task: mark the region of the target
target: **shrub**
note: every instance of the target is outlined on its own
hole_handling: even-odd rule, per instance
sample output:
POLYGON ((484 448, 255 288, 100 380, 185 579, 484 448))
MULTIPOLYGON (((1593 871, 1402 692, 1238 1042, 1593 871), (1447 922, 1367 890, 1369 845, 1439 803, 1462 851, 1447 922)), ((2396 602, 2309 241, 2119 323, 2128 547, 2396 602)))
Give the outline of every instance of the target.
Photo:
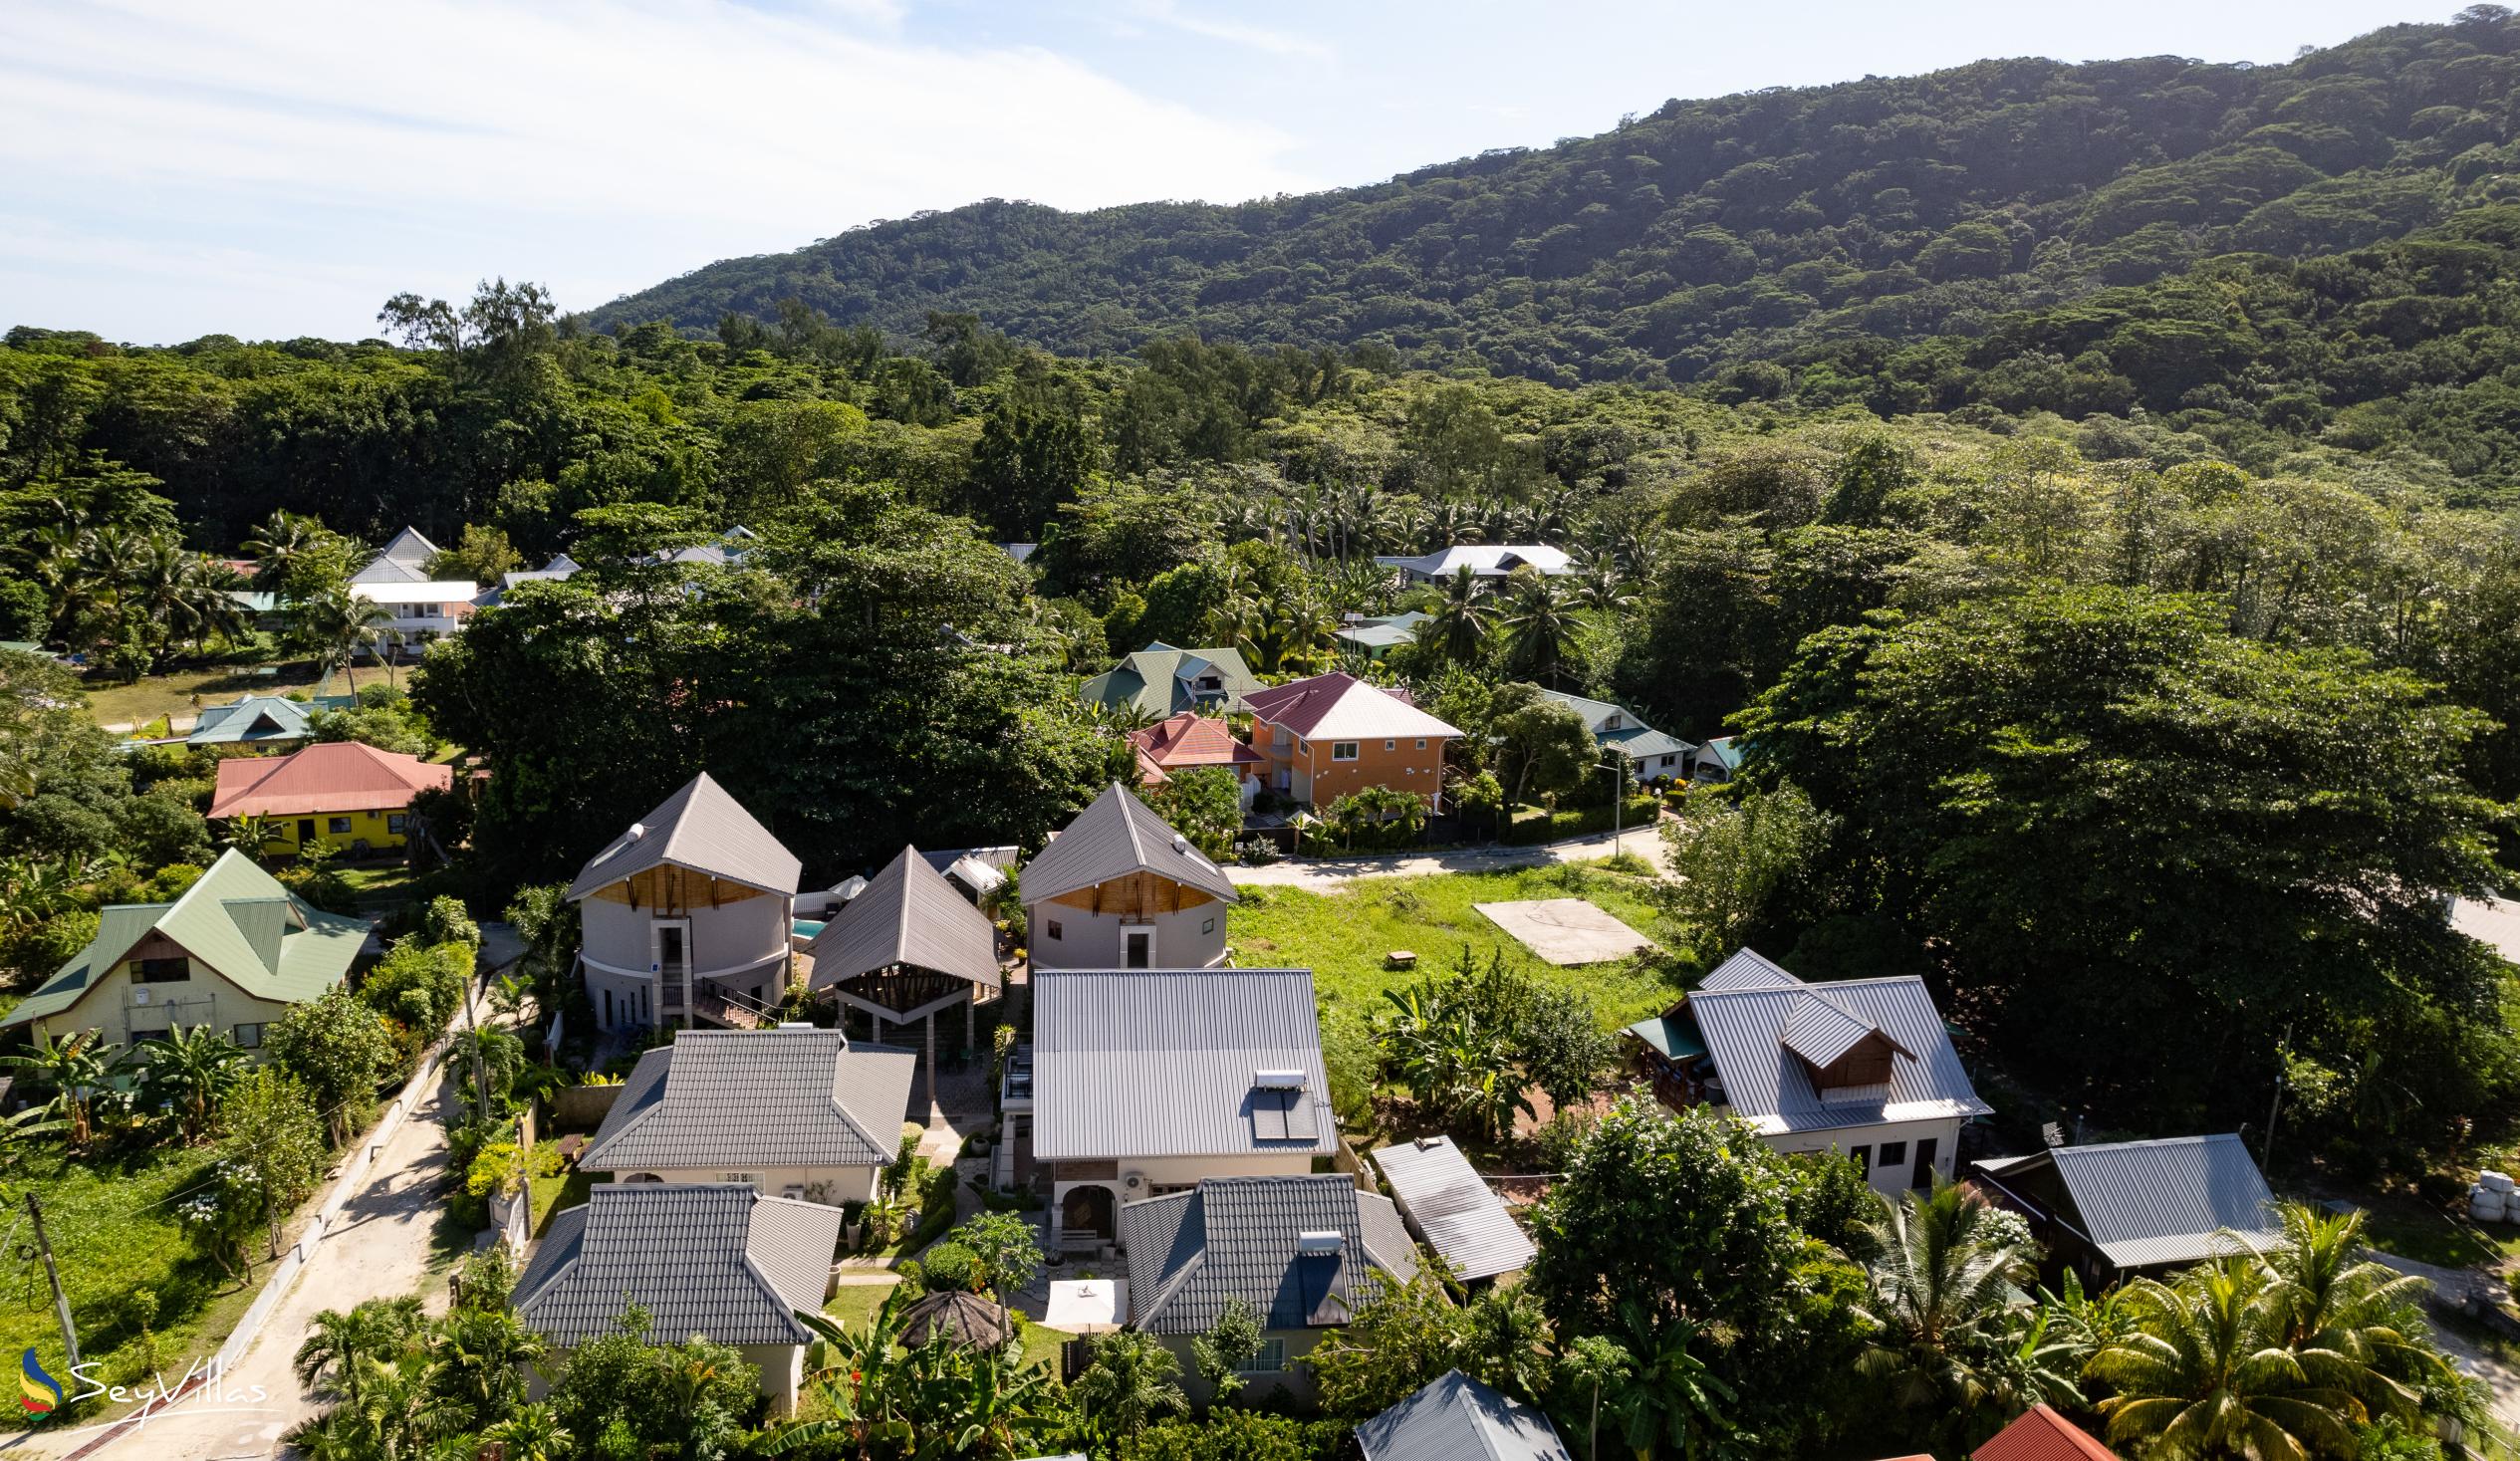
POLYGON ((981 1265, 971 1250, 950 1240, 937 1243, 925 1252, 920 1262, 925 1288, 930 1292, 956 1291, 969 1292, 980 1287, 981 1265))
POLYGON ((418 931, 423 942, 432 945, 455 943, 466 945, 477 951, 481 943, 481 932, 462 900, 449 895, 439 895, 430 899, 421 916, 418 931))

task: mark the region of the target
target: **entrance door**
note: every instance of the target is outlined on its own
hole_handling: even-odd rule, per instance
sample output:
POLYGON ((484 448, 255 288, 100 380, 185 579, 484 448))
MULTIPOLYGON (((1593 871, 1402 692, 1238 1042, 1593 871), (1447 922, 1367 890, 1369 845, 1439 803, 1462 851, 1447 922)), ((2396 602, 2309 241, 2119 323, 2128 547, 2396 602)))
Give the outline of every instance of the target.
POLYGON ((1915 1142, 1914 1161, 1911 1177, 1911 1187, 1920 1190, 1930 1189, 1936 1176, 1935 1161, 1937 1146, 1937 1138, 1922 1138, 1915 1142))
POLYGON ((1082 1185, 1072 1188, 1060 1199, 1063 1233, 1109 1239, 1115 1236, 1114 1195, 1108 1187, 1096 1185, 1082 1185))
POLYGON ((312 846, 316 838, 317 823, 311 819, 302 819, 297 824, 299 844, 302 848, 312 846))
POLYGON ((690 926, 688 920, 657 920, 651 924, 651 957, 658 1007, 669 1015, 687 1017, 690 989, 690 926))
POLYGON ((1125 968, 1145 969, 1153 967, 1154 929, 1150 926, 1125 926, 1122 931, 1125 968))

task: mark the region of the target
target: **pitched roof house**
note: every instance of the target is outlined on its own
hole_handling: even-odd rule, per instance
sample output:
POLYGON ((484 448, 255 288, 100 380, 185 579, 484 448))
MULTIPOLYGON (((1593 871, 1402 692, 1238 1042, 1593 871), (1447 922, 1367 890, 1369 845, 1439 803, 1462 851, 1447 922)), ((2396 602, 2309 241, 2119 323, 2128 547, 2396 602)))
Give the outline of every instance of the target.
POLYGON ((1412 582, 1436 582, 1451 579, 1465 566, 1478 578, 1503 578, 1525 565, 1544 575, 1559 576, 1573 571, 1572 561, 1565 551, 1545 545, 1457 545, 1414 558, 1378 556, 1375 561, 1384 567, 1401 570, 1412 582))
POLYGON ((1313 1346, 1323 1331, 1345 1325, 1383 1284, 1410 1282, 1418 1273, 1418 1255, 1389 1199, 1359 1191, 1351 1177, 1335 1174, 1204 1178, 1182 1191, 1129 1203, 1121 1211, 1121 1236, 1127 1253, 1133 1327, 1155 1336, 1182 1358, 1184 1372, 1191 1372, 1189 1340, 1211 1329, 1229 1299, 1239 1298, 1256 1312, 1265 1337, 1262 1352, 1243 1373, 1248 1389, 1308 1394, 1311 1377, 1290 1362, 1313 1346))
POLYGON ((1371 660, 1381 660, 1391 648, 1414 642, 1419 627, 1430 615, 1413 610, 1394 615, 1359 618, 1336 631, 1335 637, 1350 650, 1361 653, 1371 660))
POLYGON ((419 583, 428 580, 428 567, 441 550, 414 528, 406 526, 351 578, 353 586, 419 583))
POLYGON ((350 704, 348 696, 311 702, 295 700, 282 696, 248 694, 231 703, 205 707, 199 712, 193 730, 184 738, 189 746, 239 744, 262 745, 309 740, 314 734, 311 719, 316 710, 350 704))
POLYGON ((1972 1461, 2119 1461, 2118 1455, 2041 1401, 1971 1453, 1972 1461))
POLYGON ((1235 647, 1178 648, 1155 640, 1139 651, 1128 655, 1112 670, 1085 680, 1079 691, 1087 703, 1115 710, 1130 708, 1148 716, 1169 716, 1185 710, 1238 708, 1239 696, 1261 686, 1235 647))
POLYGON ((1501 1201, 1448 1136, 1428 1136, 1375 1150, 1371 1156, 1389 1184, 1403 1218, 1424 1245, 1444 1261, 1455 1279, 1467 1283, 1517 1271, 1527 1266, 1537 1249, 1501 1201))
POLYGON ((964 1044, 973 1044, 976 1002, 1002 989, 995 925, 914 847, 907 847, 837 911, 808 944, 810 989, 870 1015, 879 1041, 886 1020, 901 1024, 926 1021, 929 1104, 936 1100, 935 1016, 959 1003, 965 1009, 964 1044))
POLYGON ((239 758, 219 761, 209 818, 259 817, 273 820, 263 843, 264 851, 295 851, 317 843, 343 850, 398 847, 406 841, 410 802, 422 791, 448 789, 452 784, 453 768, 355 742, 330 742, 311 745, 285 756, 239 758))
POLYGON ((1363 1461, 1572 1461, 1571 1453, 1543 1412, 1452 1369, 1401 1401, 1357 1426, 1354 1437, 1363 1461))
POLYGON ((1242 700, 1254 719, 1252 749, 1267 760, 1270 789, 1319 808, 1367 787, 1389 787, 1423 797, 1436 812, 1441 810, 1441 769, 1445 742, 1462 733, 1400 697, 1339 671, 1250 692, 1242 700))
POLYGON ((264 1026, 342 983, 369 933, 365 920, 323 912, 295 896, 245 854, 231 848, 178 898, 164 903, 110 905, 101 910, 99 931, 87 946, 0 1021, 0 1029, 23 1029, 50 1039, 93 1028, 114 1045, 163 1035, 174 1026, 211 1026, 249 1050, 259 1048, 264 1026))
POLYGON ((1161 785, 1175 771, 1204 766, 1223 766, 1235 773, 1246 801, 1256 791, 1265 761, 1252 749, 1235 738, 1223 720, 1193 711, 1184 711, 1157 724, 1127 733, 1134 749, 1142 785, 1161 785))
POLYGON ((757 1368, 773 1414, 792 1414, 801 1382, 803 1353, 814 1337, 796 1317, 796 1311, 819 1312, 829 1292, 831 1267, 842 1231, 842 1213, 834 1207, 767 1197, 741 1184, 667 1184, 633 1182, 597 1185, 584 1205, 559 1212, 516 1284, 510 1300, 519 1320, 561 1350, 616 1333, 624 1309, 634 1304, 650 1315, 652 1336, 668 1343, 693 1335, 737 1347, 757 1368))
POLYGON ((1127 788, 1114 782, 1023 867, 1018 885, 1028 921, 1028 949, 1033 968, 1196 968, 1221 963, 1226 955, 1224 906, 1239 896, 1225 873, 1127 788))
POLYGON ((1033 975, 1035 1042, 1030 1054, 1031 1097, 1008 1108, 1028 1121, 1033 1156, 1051 1168, 1054 1238, 1107 1242, 1114 1239, 1116 1204, 1217 1175, 1309 1174, 1313 1159, 1336 1148, 1311 971, 1302 969, 1038 970, 1033 975))
POLYGON ((2239 1250, 2240 1244, 2271 1245, 2283 1236, 2274 1197, 2238 1134, 2222 1134, 2050 1148, 2023 1156, 1975 1162, 1976 1180, 2000 1201, 2025 1213, 2041 1243, 2095 1281, 2112 1281, 2124 1275, 2183 1266, 2239 1250))
POLYGON ((1960 1124, 1990 1110, 1973 1090, 1923 981, 1910 975, 1809 984, 1745 949, 1717 969, 1683 1003, 1660 1019, 1630 1027, 1658 1094, 1675 1104, 1701 1100, 1724 1105, 1778 1151, 1839 1150, 1859 1160, 1878 1189, 1892 1193, 1950 1175, 1960 1124))
POLYGON ((786 985, 800 861, 759 822, 703 771, 587 860, 567 892, 581 909, 584 932, 580 961, 601 1027, 689 1025, 694 1016, 722 1026, 757 1027, 786 985))
POLYGON ((1584 718, 1600 750, 1617 749, 1627 756, 1637 777, 1648 780, 1655 777, 1687 778, 1695 746, 1649 727, 1633 712, 1617 704, 1557 691, 1543 690, 1542 697, 1572 709, 1584 718))
POLYGON ((892 1159, 907 1109, 915 1056, 907 1050, 852 1044, 839 1031, 792 1025, 757 1031, 692 1030, 641 1056, 582 1157, 580 1167, 632 1180, 746 1183, 764 1192, 829 1204, 871 1199, 877 1168, 892 1159))

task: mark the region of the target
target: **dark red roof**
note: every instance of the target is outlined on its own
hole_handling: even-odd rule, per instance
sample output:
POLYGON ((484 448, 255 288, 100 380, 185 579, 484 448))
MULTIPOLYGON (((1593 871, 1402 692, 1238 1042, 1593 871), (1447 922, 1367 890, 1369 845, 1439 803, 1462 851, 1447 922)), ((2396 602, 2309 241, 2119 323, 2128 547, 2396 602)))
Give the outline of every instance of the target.
POLYGON ((357 742, 317 743, 286 757, 229 759, 218 763, 216 786, 208 816, 214 819, 242 816, 292 816, 357 811, 388 811, 406 807, 418 791, 449 788, 454 771, 449 766, 424 762, 413 756, 387 752, 357 742))
POLYGON ((2120 1461, 2117 1455, 2044 1403, 2040 1402, 1972 1453, 1972 1461, 2120 1461))

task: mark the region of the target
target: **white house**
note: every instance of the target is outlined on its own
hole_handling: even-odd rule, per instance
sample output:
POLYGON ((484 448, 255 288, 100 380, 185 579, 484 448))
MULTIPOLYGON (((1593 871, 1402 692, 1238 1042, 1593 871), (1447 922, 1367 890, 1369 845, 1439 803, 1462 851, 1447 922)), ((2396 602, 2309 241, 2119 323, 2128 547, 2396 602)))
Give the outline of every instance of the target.
POLYGON ((1561 576, 1573 571, 1572 561, 1566 551, 1546 545, 1458 545, 1417 557, 1376 557, 1377 564, 1399 571, 1412 583, 1434 583, 1452 580, 1462 568, 1468 568, 1475 578, 1490 579, 1505 578, 1519 568, 1528 567, 1545 576, 1561 576))
POLYGON ((583 1170, 608 1173, 625 1182, 741 1183, 769 1195, 832 1205, 874 1198, 879 1168, 893 1158, 907 1112, 915 1056, 907 1050, 851 1044, 841 1032, 802 1024, 763 1030, 691 1030, 642 1055, 579 1162, 583 1170))
POLYGON ((470 580, 422 581, 355 583, 350 588, 354 597, 380 605, 392 612, 392 619, 381 627, 384 651, 399 655, 420 650, 437 639, 459 631, 476 609, 477 588, 470 580))
POLYGON ((1642 1044, 1659 1095, 1713 1103, 1749 1124, 1771 1148, 1784 1152, 1838 1151, 1856 1160, 1879 1192, 1895 1193, 1951 1177, 1961 1125, 1992 1109, 1975 1094, 1922 980, 1910 975, 1808 984, 1746 948, 1721 965, 1672 1014, 1629 1028, 1642 1044))
POLYGON ((695 1017, 718 1025, 752 1028, 779 1002, 788 981, 800 860, 705 773, 699 774, 589 860, 567 891, 582 913, 581 965, 600 1028, 690 1026, 695 1017))
POLYGON ((1036 1042, 1023 1059, 1023 1096, 1010 1084, 1006 1107, 1012 1132, 1048 1172, 1054 1243, 1089 1247, 1116 1241, 1120 1203, 1181 1190, 1212 1176, 1303 1175, 1337 1147, 1309 969, 1171 969, 1096 971, 1036 968, 1032 977, 1036 1042))
POLYGON ((1034 968, 1193 968, 1223 963, 1226 952, 1226 906, 1239 896, 1227 874, 1126 788, 1115 782, 1023 867, 1018 885, 1027 916, 1029 958, 1034 968))

